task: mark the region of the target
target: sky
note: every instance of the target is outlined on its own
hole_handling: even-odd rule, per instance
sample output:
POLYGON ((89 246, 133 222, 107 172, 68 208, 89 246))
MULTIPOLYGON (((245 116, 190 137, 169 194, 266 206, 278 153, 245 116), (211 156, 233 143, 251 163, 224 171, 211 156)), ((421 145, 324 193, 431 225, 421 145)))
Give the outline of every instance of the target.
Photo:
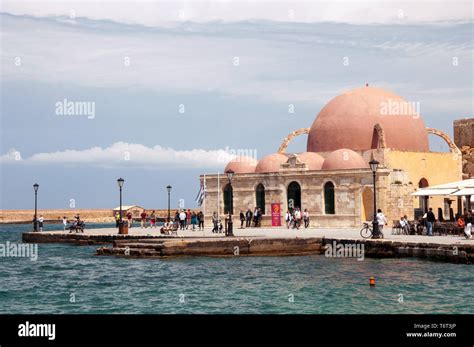
MULTIPOLYGON (((258 159, 277 150, 283 138, 293 130, 310 126, 323 106, 340 93, 367 84, 394 92, 410 102, 418 102, 426 126, 438 128, 452 135, 452 120, 473 117, 473 3, 453 1, 334 1, 328 2, 174 1, 2 1, 0 12, 1 29, 0 154, 0 209, 33 209, 33 183, 39 183, 39 207, 44 208, 112 208, 118 205, 117 177, 125 178, 124 204, 155 208, 167 208, 166 185, 172 185, 172 206, 195 207, 200 174, 223 172, 226 163, 237 153, 256 153, 258 159)), ((299 137, 290 144, 288 151, 304 152, 307 138, 299 137)), ((446 150, 445 143, 430 137, 431 150, 446 150)))

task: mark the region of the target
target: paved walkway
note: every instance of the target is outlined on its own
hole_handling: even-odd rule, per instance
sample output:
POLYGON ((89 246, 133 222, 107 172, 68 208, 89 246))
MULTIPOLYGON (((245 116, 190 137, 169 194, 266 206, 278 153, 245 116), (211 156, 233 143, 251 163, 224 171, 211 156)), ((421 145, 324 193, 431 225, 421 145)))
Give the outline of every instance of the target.
MULTIPOLYGON (((240 229, 238 228, 234 230, 234 235, 238 237, 253 237, 276 238, 293 238, 298 237, 302 238, 313 237, 327 237, 345 239, 363 239, 360 235, 360 229, 352 228, 312 228, 296 230, 297 229, 275 228, 256 228, 240 229)), ((457 236, 432 236, 432 237, 416 235, 391 235, 391 227, 384 231, 385 240, 420 242, 443 244, 474 244, 474 239, 468 240, 463 237, 457 236)), ((224 233, 216 234, 212 233, 209 229, 202 231, 178 230, 178 237, 222 237, 224 233)), ((159 228, 145 228, 135 227, 128 230, 130 235, 159 235, 159 228)), ((117 228, 102 228, 100 229, 86 229, 84 234, 93 235, 106 235, 117 234, 117 228)), ((62 231, 50 231, 42 233, 61 234, 66 232, 62 231)))

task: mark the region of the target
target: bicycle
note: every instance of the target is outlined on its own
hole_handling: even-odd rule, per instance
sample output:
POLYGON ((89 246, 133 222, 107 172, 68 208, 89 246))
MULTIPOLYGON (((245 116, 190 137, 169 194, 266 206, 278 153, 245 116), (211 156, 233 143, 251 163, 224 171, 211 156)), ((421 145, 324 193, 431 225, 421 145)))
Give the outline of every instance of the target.
MULTIPOLYGON (((373 230, 369 223, 370 222, 364 222, 363 225, 363 227, 360 232, 361 237, 365 239, 370 238, 373 236, 373 230)), ((380 232, 380 235, 383 239, 383 234, 384 233, 380 232)))

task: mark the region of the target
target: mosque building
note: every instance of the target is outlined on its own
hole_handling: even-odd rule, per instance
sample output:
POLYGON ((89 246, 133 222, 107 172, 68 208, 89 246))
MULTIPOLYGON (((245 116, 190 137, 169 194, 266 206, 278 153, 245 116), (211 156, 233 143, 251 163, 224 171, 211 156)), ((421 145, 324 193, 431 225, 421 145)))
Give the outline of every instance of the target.
POLYGON ((205 179, 206 193, 204 199, 206 219, 210 219, 215 210, 221 214, 228 213, 232 205, 233 215, 259 206, 263 213, 262 225, 272 225, 272 206, 278 203, 282 222, 286 211, 296 207, 309 210, 311 227, 359 227, 365 221, 373 220, 373 175, 368 163, 372 158, 379 162, 376 178, 377 208, 381 208, 390 222, 406 214, 410 220, 418 213, 432 206, 435 213, 449 220, 452 201, 443 197, 417 197, 409 195, 419 188, 462 180, 462 157, 460 151, 446 133, 426 126, 415 106, 399 96, 384 90, 366 85, 346 92, 334 98, 322 108, 310 128, 302 128, 293 132, 286 137, 276 153, 265 156, 258 161, 254 158, 240 156, 229 162, 224 171, 232 170, 236 173, 230 185, 225 174, 201 174, 201 184, 205 179), (287 146, 294 137, 307 134, 306 153, 286 153, 287 146), (448 145, 449 152, 430 152, 428 134, 440 136, 448 145))

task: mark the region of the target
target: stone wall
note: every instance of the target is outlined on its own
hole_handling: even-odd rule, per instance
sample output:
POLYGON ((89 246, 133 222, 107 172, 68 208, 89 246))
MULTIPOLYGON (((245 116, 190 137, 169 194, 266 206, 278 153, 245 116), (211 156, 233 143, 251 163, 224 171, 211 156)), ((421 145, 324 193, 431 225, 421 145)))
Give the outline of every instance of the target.
POLYGON ((457 147, 460 148, 463 156, 463 170, 464 178, 474 177, 474 118, 468 119, 456 120, 453 125, 454 129, 454 141, 457 147))

